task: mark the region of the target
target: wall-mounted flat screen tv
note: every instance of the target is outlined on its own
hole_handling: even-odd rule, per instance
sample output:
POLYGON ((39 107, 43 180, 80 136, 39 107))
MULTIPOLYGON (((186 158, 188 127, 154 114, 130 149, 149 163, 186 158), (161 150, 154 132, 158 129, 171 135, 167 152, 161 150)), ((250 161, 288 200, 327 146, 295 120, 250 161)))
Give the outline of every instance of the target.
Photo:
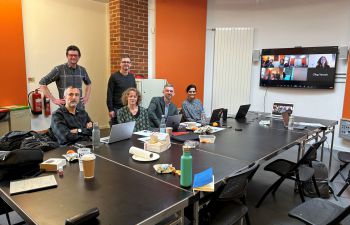
POLYGON ((333 89, 334 87, 336 71, 336 63, 338 51, 338 46, 329 46, 327 47, 311 47, 268 49, 262 49, 261 58, 260 81, 260 86, 275 87, 311 88, 324 89, 333 89))

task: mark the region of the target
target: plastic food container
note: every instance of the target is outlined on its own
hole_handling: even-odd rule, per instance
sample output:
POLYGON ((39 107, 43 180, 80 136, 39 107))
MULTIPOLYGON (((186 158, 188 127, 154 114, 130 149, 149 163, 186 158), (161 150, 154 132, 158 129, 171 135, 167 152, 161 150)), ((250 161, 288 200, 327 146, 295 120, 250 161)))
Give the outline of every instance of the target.
POLYGON ((200 143, 213 143, 215 142, 215 138, 217 138, 213 135, 199 135, 200 143))

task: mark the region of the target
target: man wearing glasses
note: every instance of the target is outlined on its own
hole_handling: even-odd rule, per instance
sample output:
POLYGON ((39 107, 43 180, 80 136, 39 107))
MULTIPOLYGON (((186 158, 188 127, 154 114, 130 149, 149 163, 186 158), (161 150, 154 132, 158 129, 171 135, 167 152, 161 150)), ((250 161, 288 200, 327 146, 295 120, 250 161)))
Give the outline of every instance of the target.
POLYGON ((54 104, 62 106, 65 105, 64 92, 67 87, 73 86, 78 88, 80 92, 80 96, 82 96, 82 83, 86 84, 85 95, 81 100, 79 106, 87 105, 91 91, 91 81, 89 77, 85 68, 77 64, 80 58, 81 54, 79 48, 76 46, 72 45, 67 47, 66 51, 67 63, 54 67, 51 72, 42 78, 39 83, 41 89, 44 93, 54 104), (59 98, 55 98, 50 91, 46 86, 55 81, 58 89, 59 98))
POLYGON ((122 56, 120 63, 120 70, 112 74, 109 79, 107 91, 107 105, 109 113, 110 121, 110 125, 117 124, 117 110, 123 107, 121 98, 124 91, 129 88, 132 87, 136 88, 136 84, 134 75, 130 73, 131 61, 130 56, 122 56))

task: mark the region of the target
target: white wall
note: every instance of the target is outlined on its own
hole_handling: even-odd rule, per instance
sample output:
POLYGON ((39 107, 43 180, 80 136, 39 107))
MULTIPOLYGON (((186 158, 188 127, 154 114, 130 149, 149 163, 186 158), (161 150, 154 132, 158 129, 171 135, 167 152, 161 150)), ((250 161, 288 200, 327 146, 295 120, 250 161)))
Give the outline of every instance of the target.
MULTIPOLYGON (((65 51, 67 47, 72 44, 77 45, 80 49, 82 54, 79 64, 86 68, 92 82, 92 91, 90 100, 86 108, 90 116, 93 121, 98 121, 102 127, 108 126, 108 114, 106 104, 106 92, 108 79, 110 74, 109 39, 109 29, 108 4, 106 3, 89 0, 22 0, 23 21, 25 49, 26 71, 27 77, 31 77, 35 79, 35 83, 28 83, 28 92, 39 87, 39 79, 51 71, 54 66, 67 62, 65 51)), ((32 129, 35 130, 47 129, 50 125, 51 117, 40 116, 32 119, 32 129)), ((58 96, 55 83, 51 83, 49 87, 54 96, 58 96)), ((53 109, 58 108, 51 103, 53 109)))
MULTIPOLYGON (((219 27, 252 27, 255 29, 254 42, 254 49, 260 50, 264 48, 284 48, 298 46, 328 46, 332 45, 339 46, 350 45, 350 1, 346 0, 335 0, 331 1, 327 0, 296 0, 292 1, 282 0, 208 0, 207 19, 206 59, 205 76, 205 107, 207 111, 210 109, 212 70, 213 32, 209 29, 219 27)), ((273 102, 294 102, 296 115, 338 120, 342 117, 342 108, 344 96, 345 83, 336 83, 334 90, 315 90, 297 89, 269 88, 266 95, 265 111, 270 111, 273 102)), ((266 88, 259 87, 259 64, 253 64, 251 78, 250 101, 252 105, 251 110, 264 111, 264 96, 266 88)), ((337 125, 334 147, 339 150, 350 151, 350 143, 338 137, 338 127, 337 125)), ((346 61, 342 60, 338 60, 337 73, 346 73, 346 61)))

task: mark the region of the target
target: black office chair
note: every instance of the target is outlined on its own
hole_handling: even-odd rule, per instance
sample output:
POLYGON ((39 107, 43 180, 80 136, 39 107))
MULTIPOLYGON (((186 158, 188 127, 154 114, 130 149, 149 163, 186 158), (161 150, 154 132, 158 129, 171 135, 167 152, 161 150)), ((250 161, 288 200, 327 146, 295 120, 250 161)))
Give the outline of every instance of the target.
POLYGON ((203 205, 203 202, 207 202, 206 203, 199 212, 199 224, 209 224, 213 225, 230 224, 234 224, 240 220, 244 217, 247 225, 250 225, 250 222, 248 214, 248 208, 246 205, 246 190, 248 182, 252 179, 259 166, 257 163, 253 163, 246 169, 225 179, 219 186, 213 194, 207 196, 207 198, 200 200, 200 205, 203 205))
MULTIPOLYGON (((330 181, 333 182, 336 177, 337 177, 340 173, 342 178, 344 178, 342 174, 341 173, 341 171, 345 169, 346 167, 350 162, 350 153, 348 152, 338 152, 338 159, 344 164, 340 165, 340 167, 338 171, 337 171, 331 179, 330 181)), ((342 194, 346 189, 349 186, 350 182, 350 170, 347 178, 345 178, 345 184, 338 194, 337 195, 337 196, 341 196, 342 194)))
POLYGON ((292 209, 288 214, 291 217, 298 219, 306 224, 313 225, 337 225, 335 224, 345 225, 350 224, 350 216, 348 216, 350 213, 350 205, 345 208, 343 208, 333 203, 323 199, 319 198, 314 198, 307 201, 292 209))
POLYGON ((9 216, 9 212, 13 211, 7 204, 7 203, 3 201, 4 200, 0 198, 0 215, 1 215, 5 214, 6 216, 7 221, 8 225, 11 225, 10 217, 9 216))
POLYGON ((319 147, 325 142, 326 138, 324 135, 321 140, 311 145, 304 155, 297 163, 293 162, 283 159, 278 159, 272 162, 265 166, 264 170, 272 172, 280 176, 280 178, 268 188, 259 201, 256 206, 258 208, 271 191, 273 195, 285 179, 290 179, 296 181, 297 186, 300 197, 303 203, 305 201, 302 186, 302 182, 312 179, 317 194, 320 198, 320 194, 316 182, 314 175, 314 170, 312 167, 312 157, 316 152, 319 147))
POLYGON ((4 200, 0 198, 0 215, 5 214, 8 225, 22 225, 27 223, 25 221, 21 221, 17 223, 13 224, 11 222, 10 218, 9 213, 13 211, 13 210, 4 200))

